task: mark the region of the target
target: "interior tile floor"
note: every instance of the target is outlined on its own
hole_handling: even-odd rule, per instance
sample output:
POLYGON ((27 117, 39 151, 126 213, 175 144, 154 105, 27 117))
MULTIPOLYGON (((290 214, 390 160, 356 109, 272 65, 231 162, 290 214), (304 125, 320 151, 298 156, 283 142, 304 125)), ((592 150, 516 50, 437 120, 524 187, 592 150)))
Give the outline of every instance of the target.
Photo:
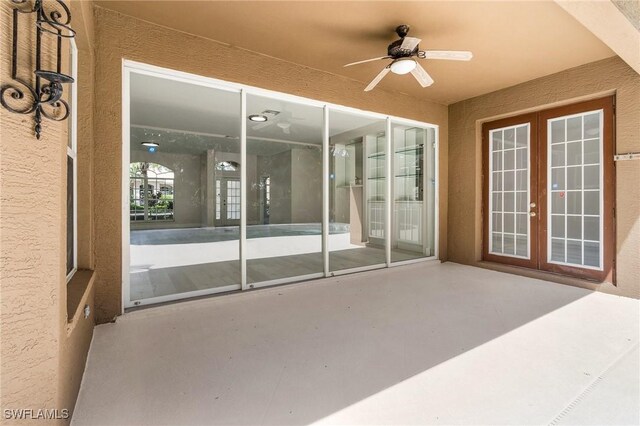
MULTIPOLYGON (((240 283, 240 268, 239 261, 233 260, 137 271, 130 274, 130 284, 131 300, 138 300, 232 285, 240 283)), ((319 273, 323 272, 323 262, 322 253, 307 253, 303 254, 247 260, 247 282, 251 284, 260 282, 319 273)), ((338 250, 330 252, 329 259, 331 271, 338 271, 368 266, 385 264, 385 249, 373 247, 362 247, 355 249, 338 250)), ((392 262, 416 259, 424 256, 419 253, 397 250, 392 251, 392 262)))
POLYGON ((135 311, 118 318, 116 322, 96 327, 72 423, 76 425, 343 424, 578 424, 619 425, 640 423, 639 346, 640 305, 638 301, 523 277, 451 263, 424 262, 410 265, 173 304, 135 311))

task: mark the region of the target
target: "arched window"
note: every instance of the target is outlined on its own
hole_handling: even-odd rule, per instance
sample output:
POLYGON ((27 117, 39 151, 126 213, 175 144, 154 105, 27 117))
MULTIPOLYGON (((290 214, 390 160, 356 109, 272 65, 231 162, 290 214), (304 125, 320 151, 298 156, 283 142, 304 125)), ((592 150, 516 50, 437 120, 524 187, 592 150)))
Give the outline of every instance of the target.
POLYGON ((174 221, 174 171, 160 164, 145 162, 135 162, 130 164, 129 168, 130 176, 130 221, 137 222, 170 221, 174 221))
POLYGON ((240 164, 234 161, 221 161, 216 163, 216 167, 215 167, 217 171, 231 171, 229 172, 237 171, 239 170, 240 164))

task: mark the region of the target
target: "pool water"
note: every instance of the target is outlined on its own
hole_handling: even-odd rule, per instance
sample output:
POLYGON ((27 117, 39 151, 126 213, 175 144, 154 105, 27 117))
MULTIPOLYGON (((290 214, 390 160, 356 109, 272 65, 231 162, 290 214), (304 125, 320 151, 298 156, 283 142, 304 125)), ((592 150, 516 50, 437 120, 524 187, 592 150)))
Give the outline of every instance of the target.
MULTIPOLYGON (((140 230, 131 230, 130 235, 130 245, 156 245, 202 243, 239 240, 239 226, 233 227, 202 228, 162 229, 140 230)), ((319 223, 308 223, 304 224, 281 224, 253 225, 247 226, 247 239, 271 237, 298 236, 307 235, 321 235, 323 226, 319 223)), ((349 224, 343 223, 330 223, 328 232, 333 235, 350 232, 349 224)))

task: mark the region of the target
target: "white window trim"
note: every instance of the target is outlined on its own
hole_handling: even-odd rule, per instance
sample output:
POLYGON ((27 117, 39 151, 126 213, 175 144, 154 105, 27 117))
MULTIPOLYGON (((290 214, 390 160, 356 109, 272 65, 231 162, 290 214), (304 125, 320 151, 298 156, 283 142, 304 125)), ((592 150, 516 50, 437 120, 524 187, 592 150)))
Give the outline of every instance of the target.
MULTIPOLYGON (((560 262, 552 259, 552 233, 551 229, 552 213, 551 207, 552 197, 552 190, 547 188, 547 220, 549 232, 547 234, 547 263, 589 270, 604 271, 604 246, 605 242, 604 229, 604 144, 604 109, 598 109, 556 117, 547 120, 547 159, 551 158, 552 151, 551 135, 553 122, 561 120, 565 121, 565 137, 564 139, 565 149, 565 192, 567 180, 566 175, 567 164, 566 160, 567 156, 566 144, 567 134, 566 120, 576 117, 584 117, 590 114, 599 113, 599 124, 600 128, 599 141, 600 174, 599 177, 599 223, 599 267, 584 265, 584 187, 581 191, 581 200, 582 204, 580 217, 582 218, 581 225, 582 264, 567 263, 567 225, 566 220, 567 214, 565 208, 565 232, 563 240, 565 241, 565 262, 560 262)), ((551 173, 552 167, 549 159, 547 167, 547 179, 548 185, 551 185, 551 173)), ((582 182, 584 185, 584 159, 583 157, 582 170, 582 182)), ((584 136, 580 141, 584 143, 584 136)), ((584 146, 581 154, 584 155, 584 146)))
MULTIPOLYGON (((72 158, 73 162, 73 237, 74 241, 73 256, 73 268, 66 276, 67 284, 78 269, 77 259, 78 245, 78 222, 77 207, 78 203, 77 196, 78 192, 77 189, 78 185, 77 174, 77 126, 78 72, 78 50, 74 39, 70 39, 70 51, 71 75, 75 80, 70 86, 70 99, 71 103, 69 136, 71 140, 71 147, 67 146, 67 156, 72 158)), ((66 259, 65 261, 65 272, 66 270, 66 259)))
MULTIPOLYGON (((493 192, 493 148, 493 134, 499 131, 503 132, 510 129, 514 129, 514 139, 517 128, 526 125, 527 131, 527 156, 526 160, 527 168, 527 206, 531 200, 531 125, 528 121, 519 124, 493 129, 489 132, 489 140, 488 153, 489 161, 488 206, 488 223, 489 227, 488 238, 488 252, 492 255, 529 260, 531 259, 531 243, 532 239, 531 230, 531 220, 527 219, 527 256, 516 255, 517 249, 517 237, 514 232, 514 254, 507 254, 493 251, 493 192)), ((500 233, 502 237, 502 248, 504 251, 504 207, 500 212, 502 215, 502 229, 500 233)), ((501 149, 502 155, 502 172, 504 172, 504 149, 501 149)), ((517 191, 515 189, 514 202, 517 202, 517 191)), ((504 190, 501 190, 502 198, 504 206, 504 190)), ((517 225, 517 218, 514 221, 514 230, 517 225)), ((514 150, 518 149, 515 145, 515 138, 514 141, 514 150)), ((504 187, 504 173, 502 176, 504 187)), ((515 215, 520 213, 514 210, 515 215)), ((516 156, 513 161, 518 161, 516 156)))

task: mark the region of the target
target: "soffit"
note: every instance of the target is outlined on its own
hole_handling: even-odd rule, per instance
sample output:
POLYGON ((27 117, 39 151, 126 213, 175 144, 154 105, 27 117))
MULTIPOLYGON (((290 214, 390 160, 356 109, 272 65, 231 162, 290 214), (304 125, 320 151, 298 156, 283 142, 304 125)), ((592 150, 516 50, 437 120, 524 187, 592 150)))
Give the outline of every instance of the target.
POLYGON ((472 62, 438 61, 422 61, 425 67, 435 80, 435 85, 422 89, 410 75, 401 76, 389 74, 380 85, 380 89, 405 93, 422 99, 448 104, 483 94, 614 55, 610 49, 553 1, 469 2, 462 1, 432 2, 357 2, 300 1, 296 2, 257 1, 97 1, 99 6, 172 28, 331 73, 361 81, 364 87, 386 65, 383 61, 346 68, 342 67, 345 63, 385 55, 387 44, 397 38, 393 31, 394 26, 404 23, 412 25, 410 35, 422 38, 421 49, 471 50, 475 54, 472 62))

